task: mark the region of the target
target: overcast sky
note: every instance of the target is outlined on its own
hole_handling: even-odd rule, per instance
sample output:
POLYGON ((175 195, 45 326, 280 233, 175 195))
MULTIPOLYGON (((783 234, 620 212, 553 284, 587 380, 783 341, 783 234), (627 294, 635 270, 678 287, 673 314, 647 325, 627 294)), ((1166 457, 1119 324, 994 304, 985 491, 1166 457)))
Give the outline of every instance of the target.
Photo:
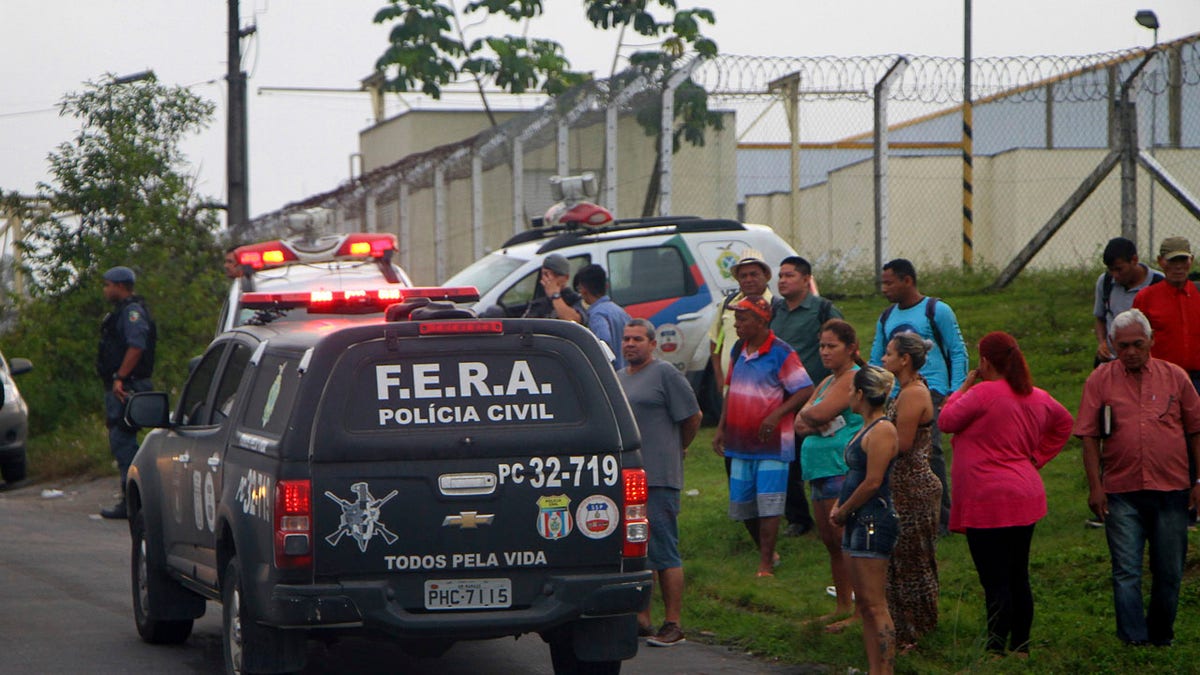
MULTIPOLYGON (((0 189, 32 193, 37 181, 46 179, 46 155, 73 135, 73 120, 58 118, 55 106, 65 92, 79 90, 86 80, 153 69, 163 83, 186 85, 218 105, 213 126, 185 146, 202 192, 223 201, 227 4, 219 0, 85 0, 66 3, 43 0, 1 0, 0 5, 0 63, 4 63, 0 100, 0 189)), ((357 150, 357 133, 371 123, 369 99, 364 94, 304 94, 259 92, 272 87, 357 88, 386 46, 387 29, 371 23, 375 12, 386 5, 385 0, 242 0, 243 24, 256 24, 257 36, 244 42, 244 65, 249 74, 249 127, 250 203, 252 216, 337 186, 349 176, 349 156, 357 150)), ((703 0, 678 4, 713 9, 717 24, 708 30, 724 54, 790 56, 855 56, 900 53, 936 56, 962 56, 964 0, 703 0)), ((1133 22, 1136 9, 1153 9, 1159 17, 1161 42, 1200 32, 1200 0, 975 0, 973 4, 973 51, 975 56, 1082 55, 1151 45, 1152 33, 1133 22)), ((561 41, 575 67, 608 76, 618 35, 594 29, 584 21, 581 0, 544 0, 548 14, 530 27, 530 34, 561 41)), ((521 27, 500 21, 472 29, 468 37, 521 32, 521 27)), ((475 98, 452 97, 462 108, 476 105, 475 98)))

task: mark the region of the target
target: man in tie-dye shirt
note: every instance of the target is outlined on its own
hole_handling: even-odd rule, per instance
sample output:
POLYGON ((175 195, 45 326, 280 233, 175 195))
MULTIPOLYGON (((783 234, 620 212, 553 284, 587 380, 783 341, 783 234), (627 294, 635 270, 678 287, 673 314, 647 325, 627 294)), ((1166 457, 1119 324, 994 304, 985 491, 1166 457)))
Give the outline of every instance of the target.
POLYGON ((775 549, 780 517, 784 511, 788 466, 795 453, 793 415, 813 393, 813 383, 793 349, 770 330, 771 310, 769 303, 760 296, 750 296, 734 304, 735 326, 738 338, 727 375, 728 392, 714 438, 714 451, 731 459, 729 515, 743 522, 760 550, 759 577, 771 576, 776 559, 775 549))

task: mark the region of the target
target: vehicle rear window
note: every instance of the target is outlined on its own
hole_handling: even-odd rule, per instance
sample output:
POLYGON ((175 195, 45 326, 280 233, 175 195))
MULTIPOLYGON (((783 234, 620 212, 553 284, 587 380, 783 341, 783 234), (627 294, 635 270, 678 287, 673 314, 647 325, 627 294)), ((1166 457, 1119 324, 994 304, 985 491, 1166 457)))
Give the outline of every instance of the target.
POLYGON ((286 427, 299 386, 299 377, 297 373, 298 357, 267 354, 262 359, 258 366, 254 382, 249 394, 249 400, 243 422, 243 427, 249 430, 266 433, 276 437, 281 435, 286 427))

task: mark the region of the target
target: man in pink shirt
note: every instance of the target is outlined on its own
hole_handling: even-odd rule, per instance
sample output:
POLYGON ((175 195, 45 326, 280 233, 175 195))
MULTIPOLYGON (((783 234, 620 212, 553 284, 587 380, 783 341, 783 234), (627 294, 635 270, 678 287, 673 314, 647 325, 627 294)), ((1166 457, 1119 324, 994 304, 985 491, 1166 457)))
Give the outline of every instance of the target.
POLYGON ((1170 645, 1187 547, 1188 508, 1200 506, 1200 488, 1189 470, 1189 455, 1200 464, 1200 399, 1186 372, 1175 364, 1152 357, 1153 332, 1146 316, 1136 308, 1119 314, 1108 327, 1117 360, 1100 365, 1087 379, 1073 433, 1082 439, 1084 464, 1089 484, 1089 507, 1105 523, 1111 558, 1118 637, 1128 645, 1170 645), (1141 582, 1143 549, 1148 543, 1150 551, 1151 590, 1149 608, 1143 609, 1141 582))

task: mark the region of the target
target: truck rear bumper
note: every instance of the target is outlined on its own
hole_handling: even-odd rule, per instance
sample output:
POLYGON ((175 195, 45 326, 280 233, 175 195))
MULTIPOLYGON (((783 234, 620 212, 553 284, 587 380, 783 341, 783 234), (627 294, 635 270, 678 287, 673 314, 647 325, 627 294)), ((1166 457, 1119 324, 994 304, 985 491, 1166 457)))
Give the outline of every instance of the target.
POLYGON ((273 588, 263 621, 281 628, 348 628, 359 626, 399 637, 482 639, 547 630, 575 619, 634 614, 646 606, 651 596, 652 572, 647 571, 607 574, 557 576, 546 579, 543 594, 527 607, 481 611, 410 611, 393 601, 390 585, 387 581, 348 582, 335 584, 278 585, 273 588))

